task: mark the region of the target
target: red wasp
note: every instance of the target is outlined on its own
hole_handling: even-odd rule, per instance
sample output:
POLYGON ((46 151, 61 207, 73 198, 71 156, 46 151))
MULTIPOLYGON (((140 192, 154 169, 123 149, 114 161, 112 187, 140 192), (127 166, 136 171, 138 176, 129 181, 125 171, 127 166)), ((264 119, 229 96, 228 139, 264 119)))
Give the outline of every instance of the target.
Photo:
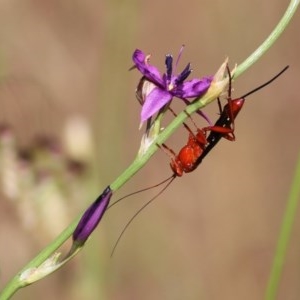
MULTIPOLYGON (((197 127, 193 120, 191 119, 197 129, 196 135, 185 123, 183 123, 184 127, 188 130, 189 134, 188 140, 185 146, 182 147, 178 154, 178 155, 171 149, 164 144, 162 145, 171 156, 171 161, 170 165, 174 175, 174 177, 181 177, 184 173, 188 173, 193 171, 197 168, 199 164, 197 162, 206 148, 208 144, 208 140, 206 138, 206 132, 208 131, 215 132, 231 140, 235 140, 234 133, 234 120, 235 118, 232 110, 222 109, 220 101, 218 97, 218 101, 220 113, 220 118, 215 125, 205 127, 201 129, 197 127), (230 121, 229 127, 223 126, 222 122, 218 122, 222 117, 222 121, 228 118, 230 121)), ((229 79, 228 94, 227 98, 228 104, 228 108, 230 104, 231 106, 231 101, 234 101, 231 98, 232 82, 232 78, 229 67, 227 65, 227 70, 229 79)), ((176 117, 176 115, 170 107, 169 109, 176 117)))
MULTIPOLYGON (((111 255, 113 255, 116 248, 121 238, 126 230, 138 214, 158 197, 172 183, 175 178, 183 175, 183 173, 189 173, 196 169, 209 152, 213 149, 222 138, 225 138, 231 141, 235 141, 234 128, 234 121, 242 108, 247 97, 271 83, 290 67, 287 66, 271 79, 258 87, 247 93, 241 97, 235 99, 231 99, 231 82, 230 71, 229 74, 229 89, 228 93, 227 104, 222 108, 219 98, 218 101, 220 115, 216 123, 212 126, 205 127, 201 129, 198 128, 196 134, 184 123, 185 128, 189 131, 189 137, 187 143, 182 147, 177 156, 174 151, 165 145, 162 145, 172 156, 170 165, 173 172, 173 175, 160 183, 148 188, 137 191, 123 197, 114 202, 111 206, 130 196, 159 186, 164 183, 167 183, 162 190, 142 206, 131 218, 123 229, 116 242, 113 248, 111 255), (210 130, 210 134, 206 138, 206 132, 210 130)), ((143 104, 141 94, 138 99, 141 104, 143 104)), ((170 107, 170 111, 176 116, 176 115, 170 107)), ((140 84, 143 84, 142 79, 140 84)))
POLYGON ((181 176, 185 173, 191 172, 197 168, 204 158, 216 145, 222 137, 231 141, 235 141, 234 128, 234 121, 244 104, 245 98, 261 89, 272 82, 288 69, 289 66, 287 66, 270 80, 251 91, 240 97, 235 99, 231 99, 231 80, 230 73, 228 70, 229 79, 228 103, 222 108, 219 98, 218 101, 220 112, 220 116, 214 125, 198 129, 195 135, 190 128, 185 124, 184 125, 189 132, 189 137, 186 145, 179 151, 178 155, 172 150, 165 145, 163 145, 171 154, 173 156, 170 164, 171 168, 174 173, 174 176, 181 176), (210 131, 209 137, 206 137, 206 131, 210 131))

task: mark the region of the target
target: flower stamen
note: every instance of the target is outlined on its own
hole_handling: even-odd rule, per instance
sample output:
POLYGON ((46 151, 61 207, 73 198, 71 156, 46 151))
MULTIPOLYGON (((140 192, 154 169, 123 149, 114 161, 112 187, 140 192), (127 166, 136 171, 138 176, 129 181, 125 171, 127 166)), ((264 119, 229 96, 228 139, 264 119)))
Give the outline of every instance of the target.
POLYGON ((191 65, 192 64, 188 63, 184 70, 181 72, 175 80, 176 85, 183 83, 191 73, 193 71, 190 69, 191 65))
POLYGON ((172 55, 168 55, 170 54, 166 55, 165 64, 166 66, 166 70, 167 80, 170 81, 172 76, 173 68, 173 59, 172 55))

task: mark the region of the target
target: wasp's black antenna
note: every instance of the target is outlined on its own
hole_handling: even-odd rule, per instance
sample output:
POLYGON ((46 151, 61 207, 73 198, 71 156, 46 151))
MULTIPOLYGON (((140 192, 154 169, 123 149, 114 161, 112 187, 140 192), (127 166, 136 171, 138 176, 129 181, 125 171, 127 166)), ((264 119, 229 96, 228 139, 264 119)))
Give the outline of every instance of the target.
MULTIPOLYGON (((176 175, 172 175, 172 176, 168 178, 169 181, 163 189, 158 192, 160 193, 158 193, 142 206, 131 218, 121 232, 113 248, 111 253, 111 257, 113 256, 118 245, 122 237, 127 229, 133 221, 143 209, 144 209, 149 205, 163 193, 167 188, 174 180, 177 176, 176 175)), ((166 181, 167 180, 163 181, 166 182, 166 181)))

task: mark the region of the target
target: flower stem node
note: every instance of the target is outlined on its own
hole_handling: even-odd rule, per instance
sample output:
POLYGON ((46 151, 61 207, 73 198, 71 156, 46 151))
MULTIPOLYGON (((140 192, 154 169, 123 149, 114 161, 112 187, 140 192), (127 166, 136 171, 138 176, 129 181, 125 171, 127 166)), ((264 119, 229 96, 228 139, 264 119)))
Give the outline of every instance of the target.
POLYGON ((53 255, 43 262, 40 266, 27 269, 20 274, 19 279, 22 284, 22 286, 26 286, 35 282, 43 278, 52 273, 62 266, 65 263, 58 263, 58 260, 61 254, 62 253, 55 252, 53 255))
MULTIPOLYGON (((210 86, 204 97, 198 101, 203 105, 204 107, 219 97, 222 96, 223 93, 227 93, 227 87, 229 83, 229 78, 227 68, 228 70, 228 58, 226 58, 214 76, 210 86)), ((234 68, 231 72, 230 70, 231 78, 234 78, 235 71, 236 71, 237 66, 236 64, 234 68)))
POLYGON ((140 157, 144 155, 147 151, 148 149, 156 139, 161 131, 164 129, 162 128, 161 127, 161 118, 157 118, 153 123, 147 121, 147 127, 145 132, 142 137, 140 146, 138 154, 138 157, 140 157))

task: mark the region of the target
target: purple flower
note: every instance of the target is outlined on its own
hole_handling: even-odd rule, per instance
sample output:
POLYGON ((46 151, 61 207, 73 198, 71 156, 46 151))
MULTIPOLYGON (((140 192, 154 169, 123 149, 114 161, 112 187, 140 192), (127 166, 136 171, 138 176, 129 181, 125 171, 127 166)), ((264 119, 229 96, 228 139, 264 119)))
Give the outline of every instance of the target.
MULTIPOLYGON (((146 56, 141 50, 137 49, 133 54, 133 60, 136 68, 142 73, 144 77, 154 85, 151 91, 147 94, 142 108, 141 117, 141 122, 144 122, 166 105, 175 97, 182 99, 185 103, 189 103, 188 98, 194 98, 202 96, 209 88, 213 77, 204 77, 201 79, 194 79, 187 81, 185 81, 192 72, 190 62, 179 75, 173 75, 173 59, 172 55, 166 55, 165 63, 167 72, 161 75, 157 68, 149 64, 150 55, 146 56)), ((175 67, 176 67, 182 51, 183 47, 179 54, 175 67)))
POLYGON ((112 192, 109 185, 103 192, 95 201, 86 211, 83 215, 73 233, 73 241, 79 245, 83 245, 87 239, 97 226, 106 210, 112 195, 112 192))

